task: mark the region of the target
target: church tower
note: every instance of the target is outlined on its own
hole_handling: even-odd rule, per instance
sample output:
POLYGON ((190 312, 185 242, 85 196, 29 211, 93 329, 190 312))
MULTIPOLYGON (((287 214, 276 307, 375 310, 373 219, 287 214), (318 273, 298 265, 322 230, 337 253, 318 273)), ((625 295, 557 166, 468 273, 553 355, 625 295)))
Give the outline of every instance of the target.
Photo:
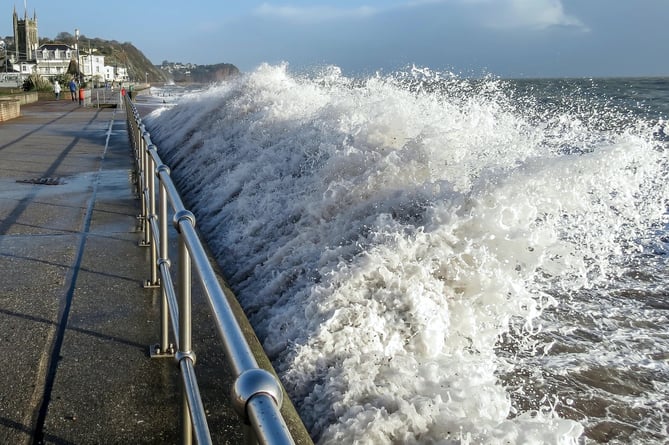
POLYGON ((37 21, 36 12, 33 13, 33 18, 30 20, 27 14, 27 9, 24 13, 24 18, 20 20, 16 11, 16 7, 14 7, 13 22, 15 49, 16 59, 19 61, 24 61, 35 60, 36 57, 35 50, 39 45, 37 21))

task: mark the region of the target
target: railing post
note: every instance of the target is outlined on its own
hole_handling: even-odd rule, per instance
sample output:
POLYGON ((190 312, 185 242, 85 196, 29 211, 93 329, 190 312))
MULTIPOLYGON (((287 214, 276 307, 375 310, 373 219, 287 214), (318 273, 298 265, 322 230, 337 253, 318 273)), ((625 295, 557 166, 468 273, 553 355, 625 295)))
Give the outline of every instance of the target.
MULTIPOLYGON (((134 161, 134 174, 133 181, 135 188, 136 197, 143 200, 141 191, 142 187, 142 181, 143 169, 141 153, 141 143, 137 140, 135 129, 137 125, 137 122, 129 117, 130 128, 129 133, 131 142, 133 149, 134 161)), ((137 218, 138 218, 140 225, 141 230, 142 218, 141 213, 137 218)), ((143 213, 143 201, 141 201, 141 209, 143 213)))
POLYGON ((138 142, 135 138, 135 128, 137 124, 133 116, 131 120, 130 113, 126 113, 128 117, 127 122, 130 129, 128 132, 133 151, 134 164, 133 175, 133 184, 135 188, 135 194, 139 197, 141 186, 140 181, 141 175, 140 150, 138 146, 138 142))
POLYGON ((147 237, 146 242, 150 245, 151 251, 150 278, 144 287, 151 288, 158 287, 160 283, 158 276, 158 247, 154 241, 154 232, 153 234, 154 223, 157 217, 156 212, 155 173, 155 162, 150 151, 156 147, 152 144, 146 148, 147 164, 148 198, 148 204, 147 237))
MULTIPOLYGON (((159 231, 159 263, 169 265, 168 224, 168 198, 166 189, 160 179, 159 181, 159 213, 158 217, 159 231)), ((159 354, 165 356, 174 356, 174 349, 173 345, 169 344, 169 307, 167 298, 166 281, 161 279, 161 322, 160 347, 159 354)), ((164 172, 169 174, 170 170, 164 163, 157 168, 157 174, 164 172)))
POLYGON ((152 166, 153 162, 151 157, 149 154, 147 146, 142 137, 145 163, 144 191, 146 211, 145 212, 146 216, 144 230, 144 246, 148 247, 152 245, 152 236, 150 224, 150 219, 152 215, 151 208, 151 204, 152 198, 150 193, 152 188, 151 183, 153 179, 154 172, 152 170, 152 166))
POLYGON ((144 233, 146 224, 146 206, 144 190, 145 186, 146 165, 145 162, 144 149, 143 147, 144 141, 140 139, 141 140, 136 140, 137 150, 138 172, 138 191, 140 202, 140 214, 138 217, 142 234, 141 238, 139 242, 139 246, 145 246, 145 237, 144 233))
MULTIPOLYGON (((191 212, 184 210, 180 210, 174 216, 174 224, 179 233, 178 238, 178 257, 179 265, 178 269, 179 307, 179 350, 176 355, 176 359, 178 363, 184 360, 190 360, 195 364, 195 356, 192 350, 191 298, 191 281, 192 279, 190 254, 188 250, 184 234, 182 232, 181 223, 195 225, 195 217, 191 212)), ((181 417, 182 437, 182 444, 187 445, 191 445, 193 433, 187 394, 183 380, 181 385, 182 391, 181 417)))
POLYGON ((246 370, 239 375, 234 383, 232 390, 232 401, 233 407, 243 420, 247 428, 245 428, 245 440, 246 444, 266 443, 270 442, 283 445, 294 445, 293 439, 284 421, 280 416, 273 418, 271 422, 267 422, 272 416, 266 408, 270 405, 274 405, 279 410, 283 401, 283 393, 281 385, 273 375, 264 369, 256 368, 246 370))
MULTIPOLYGON (((160 340, 159 344, 155 344, 150 347, 150 356, 153 358, 167 358, 175 356, 175 349, 174 344, 169 342, 170 310, 170 304, 168 300, 168 292, 173 288, 171 279, 169 279, 169 270, 171 263, 168 254, 169 246, 168 242, 169 238, 167 217, 168 213, 168 193, 162 182, 159 179, 159 209, 158 222, 159 240, 157 248, 159 248, 159 254, 158 265, 161 272, 161 276, 165 278, 159 280, 161 291, 160 326, 160 340)), ((159 178, 161 172, 165 172, 169 175, 169 168, 162 164, 157 170, 159 178)), ((177 334, 179 329, 175 327, 177 334)))

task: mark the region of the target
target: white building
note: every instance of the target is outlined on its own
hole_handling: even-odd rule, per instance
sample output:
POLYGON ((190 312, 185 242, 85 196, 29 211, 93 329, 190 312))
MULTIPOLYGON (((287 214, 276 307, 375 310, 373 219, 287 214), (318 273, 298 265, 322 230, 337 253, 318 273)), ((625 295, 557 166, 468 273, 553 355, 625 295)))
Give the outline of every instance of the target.
POLYGON ((128 81, 129 79, 128 70, 124 67, 117 67, 116 70, 116 76, 115 80, 120 81, 128 81))
POLYGON ((70 63, 76 56, 74 49, 64 44, 43 44, 35 51, 36 59, 36 73, 46 78, 53 78, 66 73, 70 63))
MULTIPOLYGON (((36 56, 36 65, 26 62, 21 62, 20 67, 21 73, 30 74, 34 72, 46 78, 52 79, 56 77, 67 73, 68 68, 71 62, 77 59, 77 53, 76 49, 65 44, 56 43, 54 44, 44 44, 37 48, 35 52, 36 56)), ((105 66, 105 57, 102 55, 94 55, 94 50, 88 54, 79 54, 80 67, 83 78, 88 81, 92 80, 96 83, 109 82, 120 82, 128 80, 128 73, 126 68, 122 67, 105 66)))
POLYGON ((104 64, 104 56, 88 54, 80 55, 81 65, 81 71, 85 79, 92 80, 99 83, 105 80, 106 68, 104 64))
POLYGON ((123 82, 128 80, 127 68, 122 67, 104 66, 104 80, 107 82, 123 82))
POLYGON ((115 76, 114 67, 110 66, 105 66, 104 69, 104 79, 106 82, 110 82, 114 80, 115 76))

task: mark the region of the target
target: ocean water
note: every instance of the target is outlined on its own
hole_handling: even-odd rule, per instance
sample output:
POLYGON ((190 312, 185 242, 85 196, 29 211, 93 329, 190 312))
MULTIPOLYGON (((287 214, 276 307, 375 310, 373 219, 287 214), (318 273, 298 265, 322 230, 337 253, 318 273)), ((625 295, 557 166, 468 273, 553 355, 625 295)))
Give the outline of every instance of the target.
POLYGON ((403 444, 496 444, 667 443, 669 439, 669 298, 667 294, 667 202, 669 198, 666 122, 669 112, 669 79, 507 80, 491 78, 472 80, 416 67, 397 73, 350 79, 333 66, 307 75, 291 73, 285 65, 264 65, 242 77, 178 99, 144 119, 228 279, 316 443, 403 444))

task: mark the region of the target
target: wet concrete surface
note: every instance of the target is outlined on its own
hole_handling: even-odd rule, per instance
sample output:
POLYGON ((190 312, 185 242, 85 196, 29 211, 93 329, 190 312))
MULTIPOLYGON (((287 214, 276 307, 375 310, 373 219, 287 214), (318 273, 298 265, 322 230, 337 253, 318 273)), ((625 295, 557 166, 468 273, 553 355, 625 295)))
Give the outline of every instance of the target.
POLYGON ((113 109, 81 108, 67 101, 53 101, 22 106, 22 117, 0 124, 0 354, 3 370, 0 374, 0 444, 45 443, 72 444, 111 443, 178 443, 177 366, 170 360, 150 360, 147 347, 157 339, 158 291, 141 288, 147 272, 146 249, 138 247, 137 218, 139 211, 130 183, 132 164, 124 114, 113 109), (47 182, 36 181, 43 178, 52 178, 47 182))
MULTIPOLYGON (((138 246, 140 237, 137 216, 140 212, 132 183, 132 163, 124 112, 113 108, 87 108, 63 99, 22 106, 22 116, 0 124, 0 366, 0 444, 153 444, 180 443, 178 367, 172 359, 150 359, 149 348, 159 340, 160 290, 142 288, 149 275, 149 249, 138 246)), ((244 442, 244 425, 230 407, 229 397, 232 378, 205 299, 197 287, 193 288, 193 348, 197 356, 196 372, 214 444, 235 444, 244 442)), ((261 367, 272 369, 232 293, 224 288, 261 367)), ((289 400, 281 410, 298 445, 312 442, 289 400)))

